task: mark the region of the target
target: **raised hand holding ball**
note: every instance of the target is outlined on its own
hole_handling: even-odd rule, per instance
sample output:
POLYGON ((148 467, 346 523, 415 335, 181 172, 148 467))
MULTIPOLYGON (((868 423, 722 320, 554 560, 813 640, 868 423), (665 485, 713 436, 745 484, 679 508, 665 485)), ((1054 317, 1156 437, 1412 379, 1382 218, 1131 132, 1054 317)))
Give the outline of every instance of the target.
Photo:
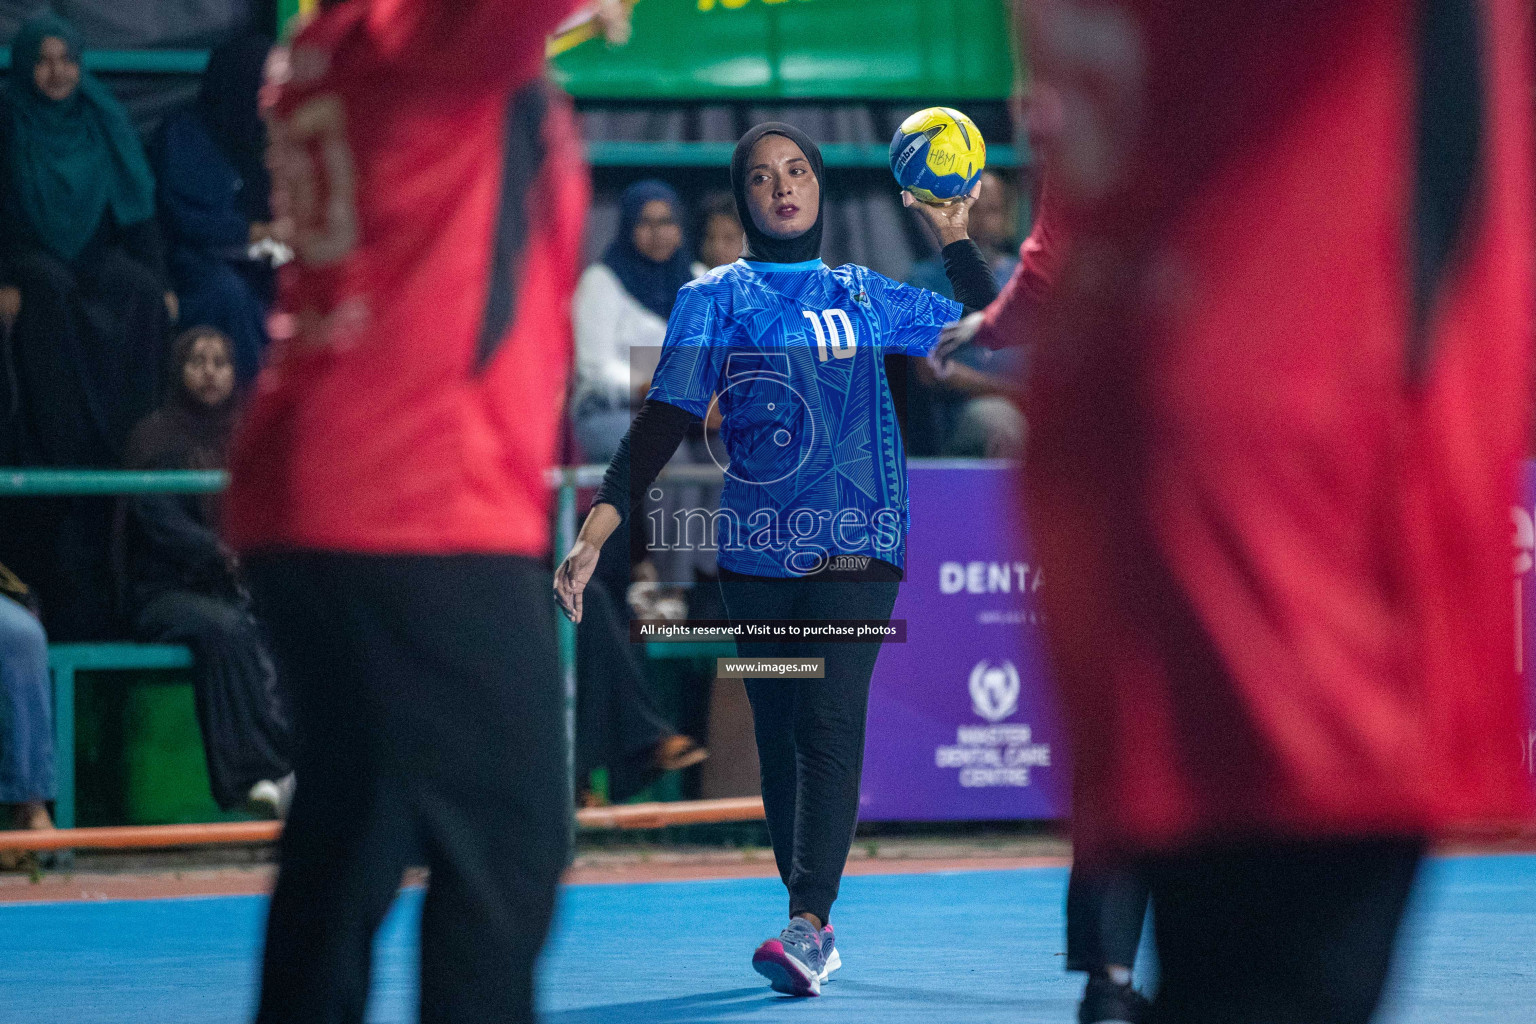
POLYGON ((941 205, 970 194, 979 181, 986 164, 986 144, 976 124, 962 112, 948 107, 931 107, 913 114, 904 121, 895 134, 890 149, 890 163, 893 174, 902 188, 923 203, 941 205))

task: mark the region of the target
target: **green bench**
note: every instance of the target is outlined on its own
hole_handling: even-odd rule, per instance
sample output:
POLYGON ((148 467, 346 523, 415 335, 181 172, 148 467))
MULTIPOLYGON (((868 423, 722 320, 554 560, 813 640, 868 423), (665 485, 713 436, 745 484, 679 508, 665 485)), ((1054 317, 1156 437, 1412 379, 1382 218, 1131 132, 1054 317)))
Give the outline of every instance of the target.
MULTIPOLYGON (((63 828, 76 825, 76 754, 75 679, 77 671, 123 671, 188 668, 192 663, 191 653, 185 647, 126 643, 51 644, 50 665, 54 691, 57 782, 56 822, 63 828)), ((217 493, 227 486, 228 474, 222 471, 140 471, 0 467, 0 499, 11 497, 82 495, 103 496, 154 493, 217 493)), ((563 467, 549 472, 549 485, 557 490, 556 548, 564 552, 574 542, 577 526, 576 489, 599 483, 606 466, 563 467)), ((573 776, 575 716, 575 628, 564 616, 556 616, 565 693, 569 773, 573 776)), ((653 643, 645 645, 648 660, 704 662, 735 655, 734 642, 705 641, 696 643, 653 643)), ((663 477, 702 482, 719 480, 719 471, 710 466, 663 470, 663 477)))
POLYGON ((76 822, 76 759, 75 712, 76 674, 81 671, 119 671, 190 668, 193 654, 186 647, 175 645, 120 643, 70 643, 49 645, 49 666, 53 689, 56 784, 55 821, 59 828, 72 828, 76 822))
MULTIPOLYGON (((193 654, 186 647, 175 645, 123 643, 71 643, 49 645, 49 666, 53 692, 55 761, 57 792, 55 810, 56 825, 64 829, 76 824, 76 743, 75 720, 76 674, 81 671, 123 671, 190 668, 193 654)), ((646 645, 647 656, 651 659, 712 660, 717 657, 734 657, 736 653, 734 641, 707 641, 696 643, 651 643, 646 645)))

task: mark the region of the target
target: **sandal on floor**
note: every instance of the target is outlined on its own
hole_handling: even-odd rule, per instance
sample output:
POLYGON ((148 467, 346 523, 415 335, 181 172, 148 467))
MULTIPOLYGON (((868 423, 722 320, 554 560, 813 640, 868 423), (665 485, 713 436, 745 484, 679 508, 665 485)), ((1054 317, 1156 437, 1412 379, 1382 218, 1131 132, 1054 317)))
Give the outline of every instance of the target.
POLYGON ((707 749, 700 745, 690 738, 679 734, 675 734, 665 737, 657 743, 653 755, 653 764, 658 771, 667 772, 682 770, 698 764, 709 756, 707 749))

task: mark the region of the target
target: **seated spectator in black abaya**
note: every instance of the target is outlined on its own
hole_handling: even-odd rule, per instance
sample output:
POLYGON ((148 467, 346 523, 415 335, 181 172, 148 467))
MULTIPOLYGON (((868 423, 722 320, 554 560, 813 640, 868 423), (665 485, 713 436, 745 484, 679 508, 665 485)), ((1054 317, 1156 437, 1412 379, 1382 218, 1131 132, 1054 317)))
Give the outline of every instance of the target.
MULTIPOLYGON (((140 495, 126 500, 121 558, 125 575, 125 595, 137 640, 186 644, 193 650, 196 701, 213 796, 223 809, 260 804, 271 814, 284 814, 293 783, 290 767, 291 728, 278 694, 276 673, 231 551, 218 540, 218 495, 140 495)), ((225 468, 234 418, 234 377, 229 340, 213 328, 199 327, 183 333, 175 342, 170 399, 135 428, 128 447, 127 468, 139 470, 208 470, 225 468)))
MULTIPOLYGON (((12 43, 12 61, 0 111, 0 320, 11 326, 15 394, 14 453, 22 465, 112 467, 120 465, 128 432, 156 403, 166 352, 167 321, 176 301, 164 288, 162 242, 155 222, 154 183, 143 149, 124 111, 103 85, 79 67, 80 40, 70 25, 50 13, 27 20, 12 43)), ((113 503, 110 499, 72 499, 7 508, 8 527, 0 541, 0 556, 37 587, 53 638, 60 640, 96 639, 114 631, 108 551, 113 503)))
POLYGON ((258 109, 258 93, 272 40, 264 35, 243 35, 213 50, 195 104, 169 117, 151 143, 150 152, 158 186, 159 206, 169 245, 169 266, 185 323, 215 325, 233 341, 237 382, 243 386, 253 381, 268 339, 266 319, 273 298, 274 276, 269 261, 251 258, 252 246, 271 238, 270 179, 264 161, 266 130, 258 109))

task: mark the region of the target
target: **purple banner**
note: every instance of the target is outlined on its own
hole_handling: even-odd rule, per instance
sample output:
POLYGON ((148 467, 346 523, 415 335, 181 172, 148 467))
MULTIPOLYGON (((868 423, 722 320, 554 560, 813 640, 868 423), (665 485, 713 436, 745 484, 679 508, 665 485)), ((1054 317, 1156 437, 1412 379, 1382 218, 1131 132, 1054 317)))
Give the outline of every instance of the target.
POLYGON ((892 617, 908 620, 907 643, 883 646, 872 683, 860 813, 864 820, 975 820, 1064 818, 1068 814, 1070 789, 1064 730, 1047 677, 1036 594, 1043 581, 1025 542, 1013 497, 1014 471, 1001 463, 961 466, 915 464, 910 467, 911 528, 908 536, 906 578, 892 617))
MULTIPOLYGON (((1042 581, 1020 528, 1012 470, 1002 466, 943 467, 914 464, 910 469, 912 524, 908 539, 907 574, 893 617, 908 620, 908 642, 884 646, 873 679, 860 813, 865 820, 973 820, 1066 818, 1070 809, 1069 771, 1064 729, 1047 677, 1036 592, 1042 581)), ((1536 460, 1525 464, 1521 504, 1513 506, 1513 614, 1517 618, 1513 662, 1527 684, 1533 721, 1512 724, 1524 766, 1536 777, 1536 460)))

